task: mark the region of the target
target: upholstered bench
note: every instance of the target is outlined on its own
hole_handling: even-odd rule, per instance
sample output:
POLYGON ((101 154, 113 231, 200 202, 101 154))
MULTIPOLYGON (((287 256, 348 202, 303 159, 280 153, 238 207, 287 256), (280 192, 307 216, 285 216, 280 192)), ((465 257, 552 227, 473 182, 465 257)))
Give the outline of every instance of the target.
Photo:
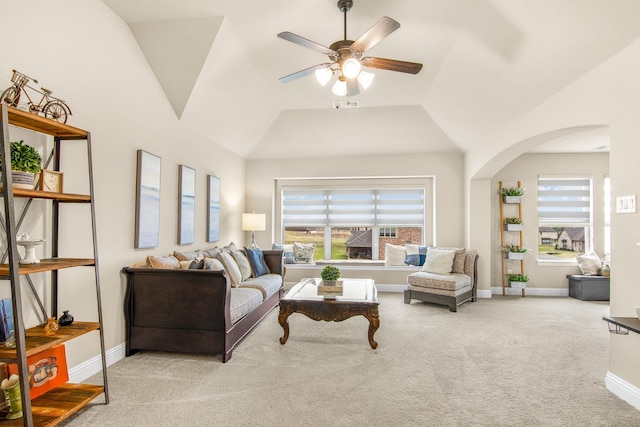
POLYGON ((456 312, 459 305, 467 301, 475 301, 477 297, 477 265, 478 255, 476 250, 465 250, 464 261, 459 260, 460 267, 453 272, 446 274, 434 273, 427 271, 421 271, 410 274, 407 278, 407 286, 404 292, 404 303, 409 304, 414 299, 449 306, 450 311, 456 312))

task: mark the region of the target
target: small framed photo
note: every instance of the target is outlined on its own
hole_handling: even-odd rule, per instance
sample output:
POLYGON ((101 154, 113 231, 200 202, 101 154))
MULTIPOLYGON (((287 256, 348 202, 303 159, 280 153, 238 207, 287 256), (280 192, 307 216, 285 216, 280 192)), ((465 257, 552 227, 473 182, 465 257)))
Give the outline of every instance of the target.
POLYGON ((62 193, 63 189, 63 173, 56 171, 43 169, 41 172, 40 181, 40 187, 41 191, 51 192, 62 193))

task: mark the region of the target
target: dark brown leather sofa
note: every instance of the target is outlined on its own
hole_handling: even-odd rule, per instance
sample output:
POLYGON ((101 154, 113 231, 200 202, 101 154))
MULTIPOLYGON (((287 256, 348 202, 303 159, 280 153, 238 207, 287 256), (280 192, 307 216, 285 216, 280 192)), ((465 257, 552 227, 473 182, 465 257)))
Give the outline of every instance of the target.
MULTIPOLYGON (((232 324, 230 314, 231 281, 225 271, 168 269, 125 267, 123 271, 127 280, 125 301, 126 343, 126 356, 130 356, 140 350, 214 354, 221 354, 224 363, 229 360, 236 345, 278 304, 283 291, 281 286, 280 291, 267 298, 252 311, 232 324)), ((283 276, 282 251, 264 250, 264 258, 271 272, 283 276)))

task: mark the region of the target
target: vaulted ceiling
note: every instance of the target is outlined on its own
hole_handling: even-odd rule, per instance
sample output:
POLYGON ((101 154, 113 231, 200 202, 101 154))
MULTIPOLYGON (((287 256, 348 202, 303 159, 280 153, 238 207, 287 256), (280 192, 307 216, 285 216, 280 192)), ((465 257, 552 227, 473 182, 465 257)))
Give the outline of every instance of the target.
MULTIPOLYGON (((352 98, 336 98, 328 87, 319 86, 312 74, 284 84, 278 78, 328 60, 325 55, 278 38, 277 33, 287 30, 326 46, 343 38, 343 17, 334 0, 101 0, 127 24, 153 70, 177 116, 186 125, 244 157, 252 158, 320 156, 338 152, 342 154, 440 151, 467 150, 527 112, 634 41, 640 35, 640 2, 631 0, 356 0, 348 16, 348 38, 356 39, 384 15, 398 20, 402 26, 367 52, 371 56, 423 63, 423 70, 417 75, 370 69, 376 76, 371 87, 352 98), (358 100, 359 109, 333 109, 332 101, 358 100)), ((572 151, 582 151, 606 144, 606 131, 596 128, 562 141, 573 145, 572 151)))

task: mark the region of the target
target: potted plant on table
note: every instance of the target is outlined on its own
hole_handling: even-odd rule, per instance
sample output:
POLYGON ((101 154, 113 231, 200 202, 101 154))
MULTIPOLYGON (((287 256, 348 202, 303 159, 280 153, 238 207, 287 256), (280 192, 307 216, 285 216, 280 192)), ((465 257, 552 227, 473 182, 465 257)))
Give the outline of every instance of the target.
POLYGON ((336 286, 338 280, 340 276, 340 271, 336 266, 328 265, 323 268, 320 275, 322 279, 325 286, 336 286))
POLYGON ((504 187, 500 189, 500 194, 503 198, 503 203, 521 203, 521 198, 524 193, 524 188, 520 187, 504 187))
MULTIPOLYGON (((41 155, 31 146, 27 144, 22 140, 18 142, 14 141, 10 143, 10 150, 13 188, 34 189, 34 180, 35 174, 39 173, 41 169, 41 155)), ((0 160, 0 168, 3 166, 0 160)))
POLYGON ((518 289, 522 289, 526 288, 526 285, 529 279, 527 275, 521 274, 508 274, 508 279, 510 283, 511 288, 518 289))
POLYGON ((522 247, 515 245, 504 245, 501 251, 505 254, 505 258, 510 259, 514 259, 518 260, 523 259, 524 253, 529 253, 531 249, 522 247))
POLYGON ((523 227, 522 225, 522 221, 520 218, 516 217, 508 217, 504 219, 504 226, 506 231, 521 231, 523 227))

